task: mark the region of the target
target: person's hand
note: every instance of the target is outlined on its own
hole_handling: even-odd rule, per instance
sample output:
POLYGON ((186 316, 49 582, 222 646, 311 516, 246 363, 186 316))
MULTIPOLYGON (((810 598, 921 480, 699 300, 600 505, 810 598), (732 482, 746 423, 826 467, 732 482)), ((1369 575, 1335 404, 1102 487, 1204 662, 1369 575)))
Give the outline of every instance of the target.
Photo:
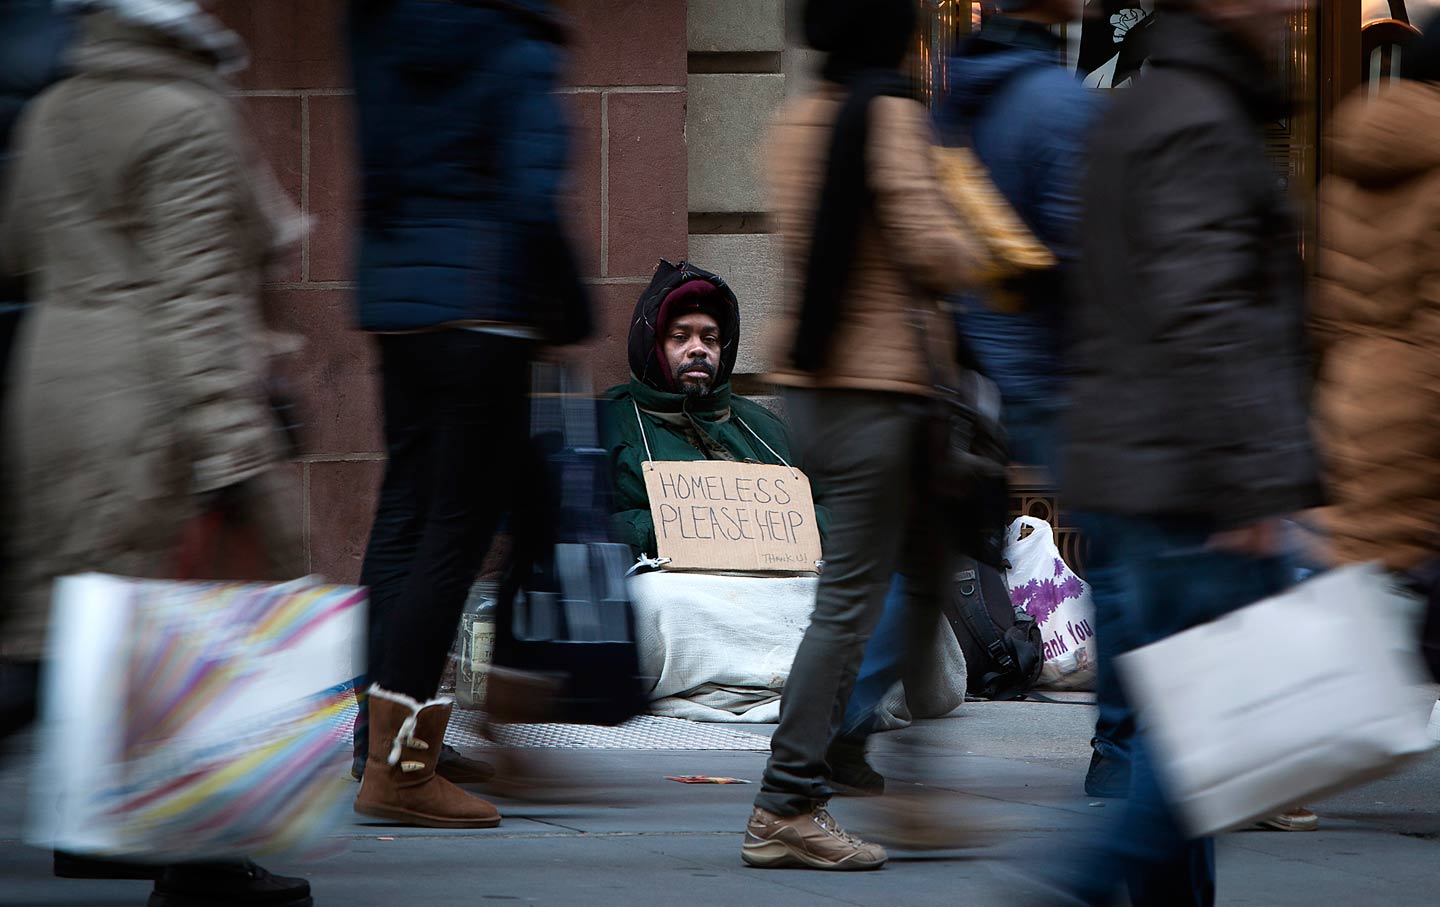
POLYGON ((1217 533, 1210 538, 1208 545, 1209 549, 1255 558, 1265 558, 1279 556, 1285 550, 1285 521, 1277 517, 1257 523, 1217 533))

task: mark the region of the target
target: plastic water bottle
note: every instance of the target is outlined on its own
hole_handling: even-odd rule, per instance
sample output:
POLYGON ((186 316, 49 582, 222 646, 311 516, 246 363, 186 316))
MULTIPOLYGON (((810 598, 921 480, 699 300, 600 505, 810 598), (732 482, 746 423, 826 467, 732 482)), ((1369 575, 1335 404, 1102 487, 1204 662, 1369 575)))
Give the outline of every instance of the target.
POLYGON ((497 587, 493 584, 479 583, 473 588, 461 616, 457 642, 455 697, 457 705, 466 709, 482 709, 484 705, 485 687, 494 648, 496 624, 495 619, 497 587))

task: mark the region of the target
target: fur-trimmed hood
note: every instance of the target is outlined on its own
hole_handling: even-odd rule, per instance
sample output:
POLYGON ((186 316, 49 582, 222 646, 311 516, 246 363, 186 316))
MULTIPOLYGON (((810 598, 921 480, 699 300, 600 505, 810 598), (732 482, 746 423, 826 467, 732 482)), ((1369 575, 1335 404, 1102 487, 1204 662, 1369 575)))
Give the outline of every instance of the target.
POLYGON ((123 22, 162 33, 188 50, 211 58, 221 72, 229 73, 244 69, 248 64, 247 52, 241 39, 212 16, 203 11, 201 3, 194 0, 55 0, 55 9, 72 14, 107 12, 123 22))

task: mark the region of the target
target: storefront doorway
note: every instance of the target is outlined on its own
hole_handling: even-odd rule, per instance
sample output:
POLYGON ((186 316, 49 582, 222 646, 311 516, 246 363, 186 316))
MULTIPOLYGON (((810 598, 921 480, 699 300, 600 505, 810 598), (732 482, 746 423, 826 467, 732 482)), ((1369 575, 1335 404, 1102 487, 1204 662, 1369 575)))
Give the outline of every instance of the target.
MULTIPOLYGON (((1306 237, 1313 237, 1313 212, 1316 189, 1326 166, 1321 138, 1329 112, 1354 90, 1378 91, 1399 72, 1400 54, 1395 45, 1440 10, 1440 0, 1294 0, 1291 11, 1277 26, 1272 45, 1273 72, 1286 86, 1291 99, 1290 114, 1268 125, 1268 144, 1278 176, 1286 183, 1311 227, 1306 237)), ((1063 29, 1070 67, 1095 90, 1120 90, 1141 71, 1145 61, 1144 39, 1159 20, 1152 0, 1085 0, 1085 19, 1063 29)), ((926 20, 915 58, 914 77, 928 99, 939 98, 948 88, 945 60, 953 48, 995 15, 997 4, 988 0, 922 0, 926 20)))

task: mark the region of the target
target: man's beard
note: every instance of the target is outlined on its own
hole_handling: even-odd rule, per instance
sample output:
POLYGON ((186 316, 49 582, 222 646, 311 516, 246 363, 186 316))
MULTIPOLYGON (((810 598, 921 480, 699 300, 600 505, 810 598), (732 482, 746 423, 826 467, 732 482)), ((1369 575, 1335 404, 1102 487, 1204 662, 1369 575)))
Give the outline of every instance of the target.
POLYGON ((693 361, 683 366, 682 375, 677 381, 680 393, 688 397, 697 398, 709 395, 712 391, 715 380, 715 368, 706 361, 693 361), (702 381, 683 377, 683 372, 697 369, 705 370, 707 377, 702 381))

